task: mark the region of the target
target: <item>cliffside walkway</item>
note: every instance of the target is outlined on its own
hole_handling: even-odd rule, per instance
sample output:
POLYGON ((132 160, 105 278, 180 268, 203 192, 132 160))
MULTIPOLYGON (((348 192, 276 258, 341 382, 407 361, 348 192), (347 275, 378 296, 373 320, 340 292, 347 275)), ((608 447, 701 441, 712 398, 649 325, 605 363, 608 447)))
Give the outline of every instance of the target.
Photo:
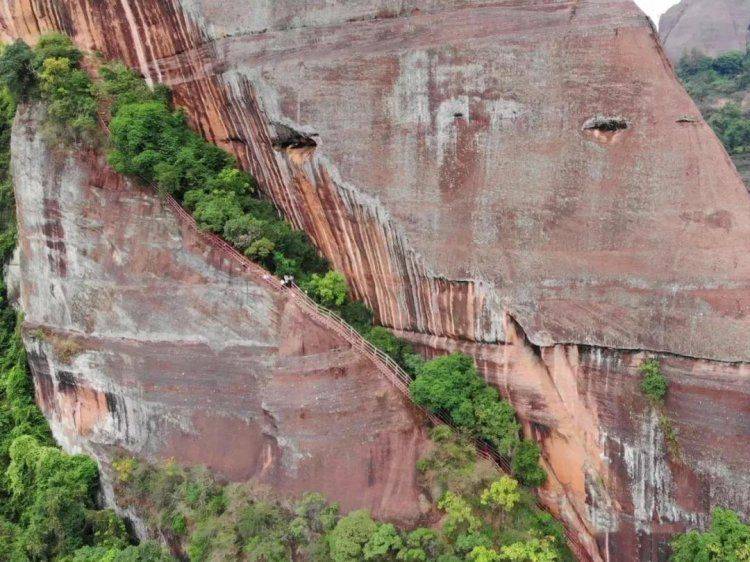
MULTIPOLYGON (((413 401, 409 392, 410 375, 388 355, 372 344, 334 312, 318 304, 296 285, 287 286, 263 267, 252 261, 220 237, 212 233, 202 230, 194 219, 172 196, 168 195, 165 201, 179 219, 182 225, 190 230, 202 241, 220 252, 224 258, 238 265, 246 273, 252 276, 254 281, 266 285, 276 292, 286 294, 295 304, 315 321, 341 336, 354 348, 369 358, 378 370, 407 400, 435 425, 444 424, 452 428, 456 431, 460 431, 446 415, 432 413, 413 401)), ((474 444, 479 455, 491 461, 505 473, 512 474, 509 459, 499 454, 487 444, 475 439, 474 444)), ((569 546, 578 560, 585 562, 593 562, 593 559, 575 534, 563 523, 569 546)), ((538 508, 549 512, 548 508, 537 499, 538 508)))
MULTIPOLYGON (((361 352, 371 360, 379 372, 397 388, 413 407, 417 408, 433 425, 445 424, 457 432, 461 432, 446 415, 433 413, 413 401, 408 387, 412 380, 409 374, 388 355, 376 347, 334 312, 317 303, 295 284, 286 285, 267 270, 247 257, 219 236, 201 229, 192 215, 185 210, 173 196, 166 195, 165 202, 178 218, 182 226, 193 232, 197 238, 220 252, 225 259, 238 265, 246 273, 252 276, 255 282, 266 285, 276 292, 285 294, 315 321, 340 335, 355 349, 361 352)), ((473 439, 478 454, 494 463, 503 473, 512 474, 509 458, 501 455, 486 443, 473 439)), ((578 538, 562 520, 567 542, 577 560, 584 562, 596 562, 578 538)), ((109 125, 100 113, 99 118, 103 130, 109 136, 109 125)), ((538 508, 552 514, 549 509, 537 497, 536 502, 538 508)), ((141 178, 143 183, 158 193, 156 185, 141 178)))

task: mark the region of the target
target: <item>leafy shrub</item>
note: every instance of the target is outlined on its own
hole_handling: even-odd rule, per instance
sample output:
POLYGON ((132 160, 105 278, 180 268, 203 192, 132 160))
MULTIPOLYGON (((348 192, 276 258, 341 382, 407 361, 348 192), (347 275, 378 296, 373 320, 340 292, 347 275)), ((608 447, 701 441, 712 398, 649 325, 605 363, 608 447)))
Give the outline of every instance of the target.
POLYGON ((459 536, 463 534, 477 532, 482 526, 482 522, 480 518, 474 514, 471 505, 463 498, 449 491, 443 497, 438 503, 438 508, 446 513, 446 515, 443 521, 443 532, 450 538, 454 540, 459 536))
POLYGON ((520 500, 521 496, 518 487, 518 481, 508 476, 504 475, 500 479, 495 481, 482 493, 480 501, 483 506, 494 508, 499 508, 505 511, 511 511, 520 500))
POLYGON ((243 212, 236 195, 232 192, 218 190, 214 190, 204 195, 197 203, 193 215, 200 227, 215 233, 219 233, 223 231, 227 222, 231 220, 235 220, 242 216, 243 212))
POLYGON ((77 68, 83 57, 81 51, 76 47, 68 36, 54 32, 42 35, 33 50, 33 69, 38 73, 42 72, 45 62, 49 59, 63 59, 67 60, 70 68, 77 68))
POLYGON ((363 303, 359 301, 348 300, 339 308, 339 312, 344 320, 362 334, 365 334, 371 330, 373 321, 373 311, 363 303))
POLYGON ((382 562, 390 560, 394 560, 399 552, 403 547, 403 540, 394 525, 380 523, 363 548, 364 560, 382 562))
POLYGON ((466 355, 457 353, 434 359, 425 363, 410 386, 411 395, 415 402, 435 412, 446 412, 457 426, 490 443, 502 454, 510 454, 519 440, 520 427, 515 418, 515 412, 508 402, 500 399, 497 391, 479 377, 473 359, 466 355))
POLYGON ((122 106, 129 104, 140 103, 157 100, 168 107, 170 100, 169 90, 165 87, 160 85, 153 89, 149 88, 141 76, 128 68, 121 61, 113 61, 102 66, 99 71, 102 80, 97 86, 98 96, 107 101, 111 115, 116 114, 122 106))
POLYGON ((713 511, 709 529, 704 532, 690 531, 675 538, 672 543, 673 552, 670 561, 675 562, 726 561, 738 561, 750 560, 750 526, 742 522, 737 513, 727 509, 717 508, 713 511))
POLYGON ((704 116, 731 154, 746 153, 750 148, 750 119, 741 106, 750 85, 750 53, 730 52, 714 58, 708 57, 695 50, 681 59, 677 67, 678 73, 688 92, 698 103, 704 116))
POLYGON ((50 34, 42 37, 33 51, 22 43, 16 43, 13 47, 9 47, 0 59, 0 69, 7 87, 16 91, 16 99, 26 99, 38 94, 47 106, 47 137, 56 141, 71 142, 94 142, 98 130, 96 113, 97 105, 91 80, 86 72, 80 68, 81 53, 66 36, 58 34, 50 34), (24 76, 13 76, 20 71, 24 76))
POLYGON ((524 440, 519 443, 516 453, 513 458, 512 466, 514 475, 524 484, 530 486, 540 486, 546 481, 547 477, 546 471, 539 465, 540 453, 539 445, 532 441, 524 440))
POLYGON ((84 541, 87 524, 87 509, 94 507, 98 482, 97 468, 93 460, 80 456, 68 456, 56 448, 42 445, 33 437, 26 435, 15 439, 10 448, 10 463, 6 472, 10 496, 9 505, 11 512, 18 514, 20 520, 27 523, 16 549, 34 559, 52 559, 73 553, 77 549, 85 545, 84 541))
POLYGON ((736 51, 731 51, 720 55, 715 58, 712 63, 712 68, 721 75, 726 76, 734 76, 740 73, 743 69, 745 56, 742 52, 736 51))
POLYGON ((347 282, 343 274, 334 271, 330 271, 323 275, 313 274, 305 285, 307 292, 317 301, 329 308, 337 308, 343 305, 346 301, 349 294, 349 290, 347 282))
POLYGON ((639 369, 643 376, 641 383, 641 390, 653 404, 662 404, 666 396, 668 389, 668 382, 665 376, 662 374, 659 362, 654 358, 643 363, 639 369))
POLYGON ((0 79, 7 90, 13 97, 15 101, 25 101, 36 93, 37 82, 34 67, 34 54, 32 50, 26 43, 19 39, 4 48, 0 57, 0 79))
POLYGON ((398 555, 398 559, 407 562, 425 562, 438 559, 438 555, 444 548, 440 541, 440 538, 434 530, 425 528, 419 528, 406 535, 403 548, 398 555))
POLYGON ((365 546, 377 530, 377 525, 366 510, 356 510, 341 519, 333 530, 328 536, 331 557, 334 562, 357 562, 364 559, 364 550, 365 546))

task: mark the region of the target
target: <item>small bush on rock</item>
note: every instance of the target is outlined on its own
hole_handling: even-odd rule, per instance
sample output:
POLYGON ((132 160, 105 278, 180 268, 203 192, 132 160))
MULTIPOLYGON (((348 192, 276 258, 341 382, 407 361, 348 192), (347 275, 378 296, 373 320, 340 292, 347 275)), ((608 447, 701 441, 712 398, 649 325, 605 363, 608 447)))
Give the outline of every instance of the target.
POLYGON ((662 404, 666 396, 668 389, 668 381, 661 371, 659 361, 652 359, 643 363, 639 369, 643 376, 641 383, 641 390, 653 404, 662 404))

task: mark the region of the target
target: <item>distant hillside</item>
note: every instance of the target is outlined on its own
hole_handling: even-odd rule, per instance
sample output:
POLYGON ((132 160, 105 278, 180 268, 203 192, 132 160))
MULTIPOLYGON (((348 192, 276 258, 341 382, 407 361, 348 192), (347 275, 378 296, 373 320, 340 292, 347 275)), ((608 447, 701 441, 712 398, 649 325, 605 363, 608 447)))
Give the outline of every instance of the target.
POLYGON ((750 25, 750 0, 682 0, 661 16, 659 23, 659 32, 662 42, 669 57, 675 63, 685 54, 697 48, 710 57, 734 50, 746 50, 748 38, 748 25, 750 25))
POLYGON ((690 54, 682 57, 677 66, 677 72, 689 93, 696 102, 705 118, 722 141, 744 179, 746 185, 750 185, 750 54, 746 52, 732 51, 714 58, 706 56, 695 50, 690 54))

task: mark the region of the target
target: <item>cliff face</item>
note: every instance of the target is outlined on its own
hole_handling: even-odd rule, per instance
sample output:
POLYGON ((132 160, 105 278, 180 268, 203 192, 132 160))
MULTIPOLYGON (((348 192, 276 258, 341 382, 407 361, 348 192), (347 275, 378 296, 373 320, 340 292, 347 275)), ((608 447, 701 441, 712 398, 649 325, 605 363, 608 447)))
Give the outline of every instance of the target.
POLYGON ((196 125, 209 138, 227 146, 259 178, 262 187, 351 280, 356 293, 374 307, 380 320, 431 353, 460 349, 476 356, 486 377, 514 401, 529 431, 541 441, 552 480, 544 492, 547 503, 577 529, 594 554, 610 560, 659 559, 669 534, 699 522, 718 502, 750 515, 746 462, 750 455, 749 292, 750 260, 745 249, 750 227, 750 200, 727 155, 675 78, 647 20, 630 1, 512 2, 437 0, 426 2, 227 2, 179 0, 10 0, 1 7, 6 34, 31 39, 48 29, 63 29, 81 45, 124 59, 152 79, 170 84, 196 125), (647 351, 658 355, 672 384, 666 410, 678 432, 679 452, 669 453, 657 417, 640 394, 638 368, 647 351), (304 149, 289 141, 290 129, 307 138, 304 149))
POLYGON ((750 4, 743 0, 682 0, 661 16, 659 23, 659 31, 665 50, 672 61, 676 62, 685 54, 697 49, 705 54, 713 56, 733 50, 745 51, 748 45, 750 22, 750 4))
POLYGON ((14 129, 12 163, 19 219, 20 273, 20 303, 25 314, 24 337, 41 407, 50 421, 56 438, 70 451, 86 451, 107 465, 120 450, 152 458, 174 458, 186 464, 205 464, 230 479, 257 478, 288 494, 318 489, 347 509, 364 506, 385 517, 413 523, 421 514, 414 466, 426 443, 421 418, 366 358, 317 322, 288 297, 251 272, 244 272, 205 242, 153 194, 140 191, 103 166, 97 155, 87 154, 76 158, 50 150, 41 138, 35 112, 21 112, 14 129))

